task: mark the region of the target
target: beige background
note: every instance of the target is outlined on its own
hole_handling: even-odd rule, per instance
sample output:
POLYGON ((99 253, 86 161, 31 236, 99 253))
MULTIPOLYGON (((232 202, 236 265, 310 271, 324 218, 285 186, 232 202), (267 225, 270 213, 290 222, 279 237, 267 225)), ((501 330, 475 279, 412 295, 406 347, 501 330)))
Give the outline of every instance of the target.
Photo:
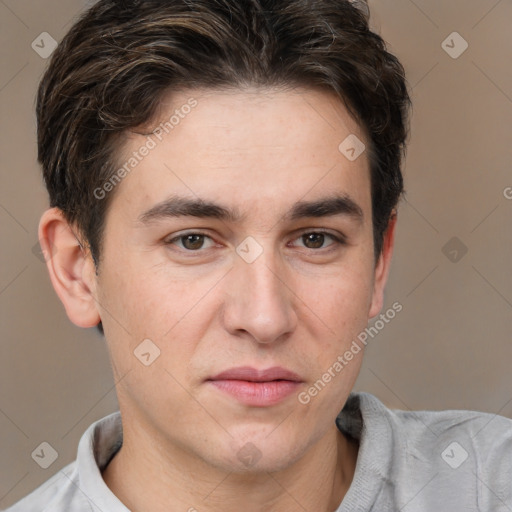
MULTIPOLYGON (((508 0, 372 0, 372 26, 381 33, 406 67, 414 101, 411 141, 405 170, 407 195, 400 209, 398 240, 385 309, 398 300, 404 309, 370 343, 357 388, 374 394, 389 406, 404 409, 475 409, 512 417, 511 337, 512 329, 512 225, 512 180, 512 31, 512 2, 508 0), (455 30, 469 43, 469 48, 455 60, 443 50, 441 43, 455 30), (449 260, 457 255, 442 247, 454 236, 468 251, 457 263, 449 260)), ((117 409, 113 383, 103 339, 92 330, 81 330, 70 323, 50 285, 44 264, 31 252, 37 241, 37 223, 47 201, 36 161, 34 96, 45 62, 30 46, 40 33, 49 32, 58 42, 86 2, 75 0, 0 0, 1 43, 0 48, 1 169, 0 214, 2 261, 0 274, 1 342, 0 375, 0 509, 9 506, 75 458, 78 440, 88 424, 117 409), (58 460, 44 471, 31 459, 31 452, 45 440, 58 451, 58 460)))

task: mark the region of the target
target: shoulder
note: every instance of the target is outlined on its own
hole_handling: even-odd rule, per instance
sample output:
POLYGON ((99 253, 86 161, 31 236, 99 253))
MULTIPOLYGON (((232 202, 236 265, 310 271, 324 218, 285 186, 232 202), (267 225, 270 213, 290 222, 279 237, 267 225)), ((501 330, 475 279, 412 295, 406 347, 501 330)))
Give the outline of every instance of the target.
POLYGON ((420 411, 389 409, 373 395, 361 392, 352 394, 346 404, 353 409, 359 409, 366 422, 370 422, 377 416, 389 425, 391 432, 396 432, 408 439, 420 443, 434 439, 440 441, 454 438, 465 439, 471 439, 470 445, 475 449, 479 448, 488 452, 493 446, 512 447, 512 419, 495 414, 466 410, 420 411))
POLYGON ((70 464, 66 466, 36 489, 4 512, 72 512, 84 510, 88 510, 84 505, 79 494, 78 487, 78 474, 76 460, 70 464))
POLYGON ((8 512, 80 512, 98 510, 123 511, 127 510, 113 494, 102 479, 101 471, 115 454, 122 443, 122 425, 120 413, 115 412, 97 421, 89 426, 82 436, 78 447, 76 460, 62 469, 34 491, 5 511, 8 512))
MULTIPOLYGON (((390 487, 398 503, 404 504, 411 500, 438 506, 441 498, 444 504, 439 510, 448 510, 450 505, 453 510, 471 510, 478 506, 480 511, 502 510, 503 504, 512 504, 512 420, 499 415, 467 410, 423 411, 410 411, 389 409, 373 395, 366 393, 353 393, 347 402, 345 415, 355 418, 360 417, 360 421, 352 421, 351 429, 355 432, 359 429, 362 446, 366 447, 366 458, 368 464, 378 468, 380 476, 390 487)), ((342 422, 345 416, 339 415, 342 422)))
POLYGON ((504 450, 509 453, 512 448, 512 419, 507 418, 499 415, 469 410, 417 411, 391 410, 387 409, 386 414, 391 425, 409 440, 414 442, 418 446, 430 446, 434 443, 443 450, 442 457, 445 462, 449 462, 452 449, 464 456, 464 451, 470 454, 478 455, 478 462, 483 463, 491 460, 496 450, 504 450), (446 454, 443 449, 447 448, 446 454))

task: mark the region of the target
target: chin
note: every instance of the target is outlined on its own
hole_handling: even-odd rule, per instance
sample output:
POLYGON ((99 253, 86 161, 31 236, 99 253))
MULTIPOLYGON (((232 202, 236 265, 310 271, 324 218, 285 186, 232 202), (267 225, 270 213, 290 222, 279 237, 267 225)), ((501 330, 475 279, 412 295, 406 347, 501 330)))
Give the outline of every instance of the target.
POLYGON ((231 472, 239 474, 253 474, 278 472, 285 469, 298 460, 306 447, 302 445, 299 447, 296 442, 292 442, 293 436, 276 435, 271 439, 267 432, 261 431, 258 434, 250 436, 234 436, 231 440, 228 446, 223 447, 226 451, 225 456, 218 462, 222 469, 231 472))

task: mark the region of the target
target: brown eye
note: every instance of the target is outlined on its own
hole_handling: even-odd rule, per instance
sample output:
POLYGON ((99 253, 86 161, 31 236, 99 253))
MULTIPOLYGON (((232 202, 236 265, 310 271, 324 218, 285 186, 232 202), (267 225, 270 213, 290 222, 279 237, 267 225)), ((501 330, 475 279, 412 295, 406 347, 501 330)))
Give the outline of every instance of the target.
POLYGON ((215 245, 213 240, 208 235, 195 232, 184 234, 175 237, 165 242, 167 245, 171 245, 176 246, 183 251, 188 252, 197 252, 211 248, 215 245))
POLYGON ((204 244, 204 239, 205 239, 204 235, 196 234, 191 234, 180 237, 180 239, 184 248, 190 250, 197 250, 202 248, 204 244))
POLYGON ((320 231, 312 231, 304 233, 295 240, 295 246, 318 251, 324 249, 333 249, 337 246, 345 245, 345 238, 341 234, 338 236, 326 231, 318 230, 320 231))
POLYGON ((321 233, 309 233, 302 236, 302 240, 304 244, 307 248, 313 249, 317 249, 322 247, 324 243, 325 239, 325 235, 321 233))

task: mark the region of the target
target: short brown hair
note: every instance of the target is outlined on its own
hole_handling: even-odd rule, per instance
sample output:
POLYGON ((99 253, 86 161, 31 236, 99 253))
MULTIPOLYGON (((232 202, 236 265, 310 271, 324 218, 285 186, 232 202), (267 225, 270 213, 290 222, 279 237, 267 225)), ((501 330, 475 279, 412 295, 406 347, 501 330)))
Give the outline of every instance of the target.
POLYGON ((405 145, 409 99, 402 64, 386 50, 383 39, 370 30, 365 5, 345 0, 127 0, 100 0, 81 17, 60 43, 40 84, 37 101, 38 153, 52 207, 60 208, 68 221, 84 236, 96 265, 100 262, 102 233, 107 210, 113 195, 99 201, 92 192, 110 179, 115 171, 115 157, 125 132, 148 123, 154 116, 162 96, 170 91, 191 88, 225 88, 301 86, 326 88, 336 93, 368 136, 371 179, 375 254, 380 254, 383 236, 403 189, 401 160, 405 145))

